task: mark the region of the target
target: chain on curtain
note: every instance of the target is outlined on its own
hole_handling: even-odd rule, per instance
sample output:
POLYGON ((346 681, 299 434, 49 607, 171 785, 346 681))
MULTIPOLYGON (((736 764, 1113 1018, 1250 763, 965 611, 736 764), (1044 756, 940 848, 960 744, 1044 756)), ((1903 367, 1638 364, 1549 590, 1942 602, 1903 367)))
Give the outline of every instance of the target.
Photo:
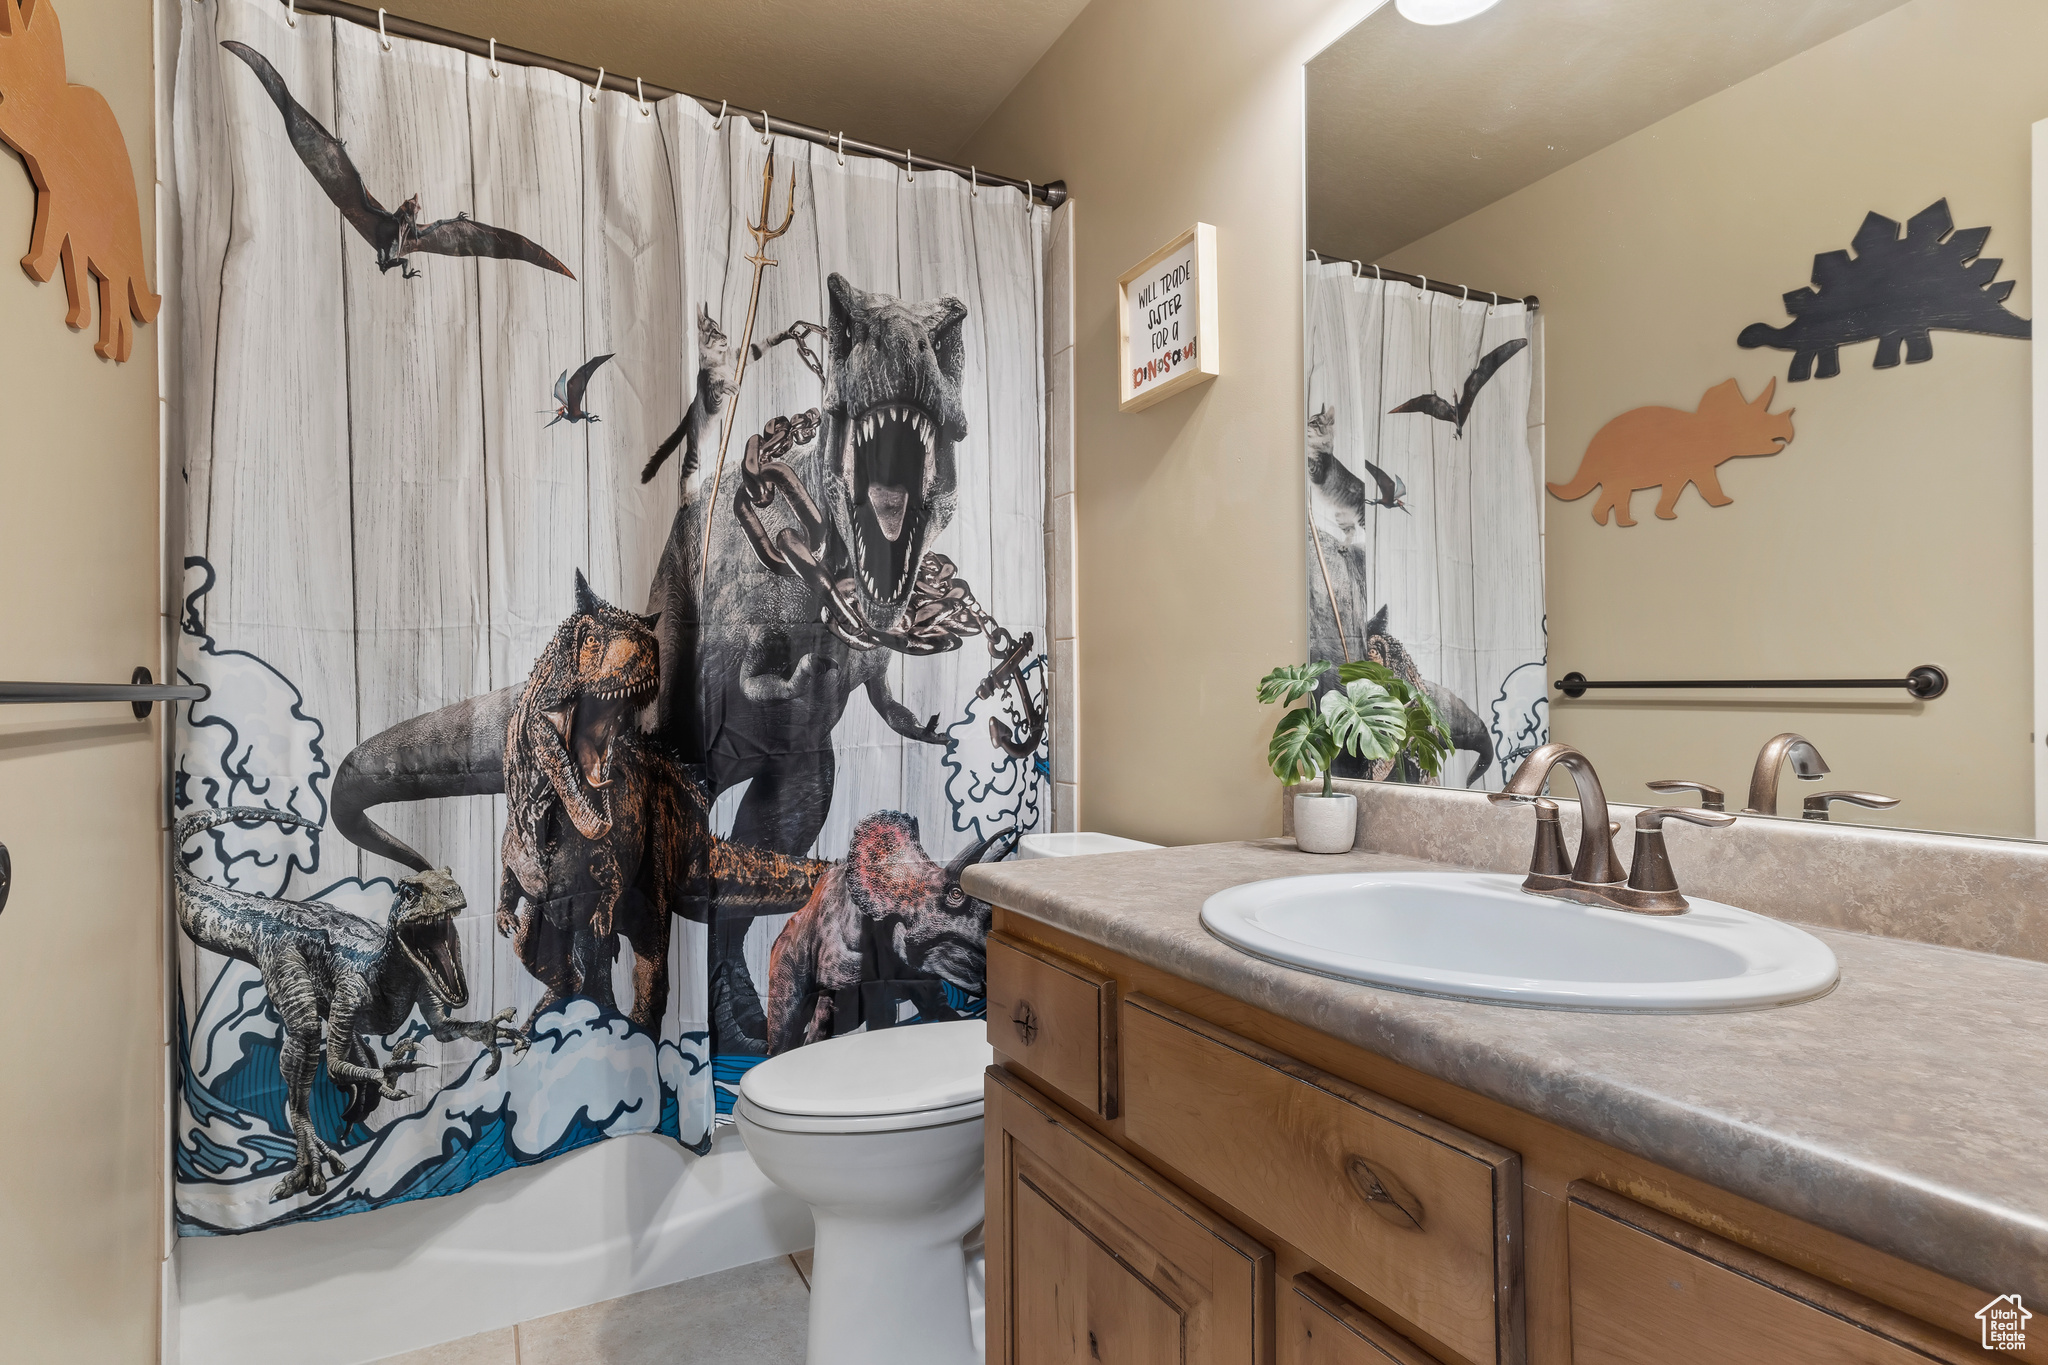
POLYGON ((958 894, 958 870, 1037 822, 1044 762, 1043 219, 1020 196, 776 137, 678 98, 655 105, 486 59, 251 0, 184 0, 174 128, 181 239, 182 677, 212 687, 176 729, 181 1084, 174 1161, 181 1232, 231 1232, 439 1194, 616 1134, 657 1131, 701 1149, 744 1068, 776 1049, 847 1031, 976 1012, 987 906, 958 894))
MULTIPOLYGON (((1373 658, 1428 684, 1458 747, 1437 781, 1497 791, 1525 754, 1547 740, 1541 461, 1531 450, 1532 317, 1519 301, 1494 305, 1355 274, 1350 264, 1309 261, 1304 276, 1306 306, 1309 620, 1312 657, 1333 661, 1373 658)), ((1381 764, 1363 771, 1348 759, 1351 775, 1414 780, 1381 764)))

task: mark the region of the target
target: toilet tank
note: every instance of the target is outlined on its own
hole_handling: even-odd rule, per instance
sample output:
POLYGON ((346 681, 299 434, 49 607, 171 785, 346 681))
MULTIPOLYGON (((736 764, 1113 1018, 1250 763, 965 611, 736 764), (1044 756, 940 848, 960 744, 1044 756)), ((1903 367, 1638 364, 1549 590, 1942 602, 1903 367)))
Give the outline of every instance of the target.
POLYGON ((1029 859, 1079 856, 1103 853, 1157 849, 1158 845, 1096 832, 1068 832, 1064 833, 1036 833, 1025 835, 1021 841, 1017 856, 1020 860, 1029 859))

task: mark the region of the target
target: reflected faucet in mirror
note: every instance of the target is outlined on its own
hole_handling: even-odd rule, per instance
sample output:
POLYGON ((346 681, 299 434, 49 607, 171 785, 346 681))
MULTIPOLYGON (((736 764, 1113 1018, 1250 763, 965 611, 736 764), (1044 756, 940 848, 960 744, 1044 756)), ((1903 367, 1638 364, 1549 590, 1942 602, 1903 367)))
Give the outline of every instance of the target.
POLYGON ((1815 794, 1804 799, 1802 819, 1818 821, 1831 821, 1829 808, 1832 803, 1839 802, 1872 809, 1889 809, 1900 805, 1900 799, 1875 793, 1851 791, 1829 791, 1815 794))
POLYGON ((1745 814, 1777 815, 1779 771, 1787 760, 1791 762, 1795 776, 1802 780, 1816 780, 1832 771, 1815 746, 1803 736, 1793 732, 1783 732, 1771 738, 1760 751, 1753 771, 1745 814))
POLYGON ((1708 826, 1732 825, 1735 817, 1719 811, 1666 807, 1644 811, 1637 816, 1634 857, 1625 883, 1611 839, 1619 827, 1609 821, 1604 792, 1591 762, 1578 749, 1554 741, 1532 751, 1501 791, 1487 795, 1495 803, 1534 802, 1538 819, 1530 869, 1521 889, 1531 894, 1637 913, 1676 914, 1688 910, 1671 869, 1662 826, 1666 819, 1678 819, 1708 826), (1562 766, 1570 773, 1579 799, 1582 829, 1578 852, 1567 873, 1558 804, 1541 796, 1553 767, 1562 766))
POLYGON ((1648 789, 1661 795, 1688 792, 1698 792, 1701 797, 1701 809, 1718 812, 1725 811, 1725 794, 1722 789, 1707 783, 1681 779, 1663 779, 1645 783, 1648 789))

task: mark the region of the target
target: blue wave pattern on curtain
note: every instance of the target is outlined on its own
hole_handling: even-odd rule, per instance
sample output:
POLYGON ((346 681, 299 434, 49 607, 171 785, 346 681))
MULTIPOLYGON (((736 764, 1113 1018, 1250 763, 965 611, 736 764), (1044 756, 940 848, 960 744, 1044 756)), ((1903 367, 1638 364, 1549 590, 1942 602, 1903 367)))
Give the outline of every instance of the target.
MULTIPOLYGON (((1304 276, 1307 377, 1308 571, 1311 656, 1331 662, 1371 658, 1427 685, 1458 746, 1436 783, 1497 791, 1528 752, 1549 740, 1543 572, 1541 426, 1530 398, 1540 387, 1532 316, 1524 304, 1459 299, 1404 283, 1354 275, 1351 264, 1309 261, 1304 276)), ((1345 758, 1336 769, 1341 776, 1415 781, 1420 775, 1345 758)))
POLYGON ((648 106, 544 72, 399 39, 254 0, 184 1, 174 149, 181 231, 184 599, 178 673, 213 690, 183 713, 174 739, 181 906, 176 1208, 182 1234, 235 1232, 443 1194, 612 1136, 656 1131, 701 1151, 746 1068, 774 1051, 854 1030, 979 1013, 987 906, 959 892, 958 871, 1038 823, 1045 756, 1042 215, 1020 197, 776 137, 678 99, 648 106), (385 270, 310 167, 264 72, 340 147, 382 209, 417 195, 420 238, 393 237, 403 267, 385 270), (304 824, 249 818, 192 828, 228 806, 293 815, 304 824), (775 178, 765 249, 754 234, 771 149, 775 178), (496 254, 444 254, 491 236, 496 254))

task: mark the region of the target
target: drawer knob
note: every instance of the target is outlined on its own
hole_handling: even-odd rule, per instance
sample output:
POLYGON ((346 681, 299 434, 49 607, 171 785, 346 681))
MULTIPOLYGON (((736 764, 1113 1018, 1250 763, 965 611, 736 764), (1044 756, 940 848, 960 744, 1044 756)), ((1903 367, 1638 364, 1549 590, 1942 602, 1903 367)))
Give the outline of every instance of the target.
POLYGON ((1390 1173, 1354 1154, 1346 1159, 1346 1171, 1353 1184, 1365 1199, 1370 1210, 1394 1226, 1407 1230, 1422 1230, 1424 1213, 1421 1201, 1390 1173))
POLYGON ((1028 1047, 1034 1042, 1039 1030, 1039 1026, 1035 1010, 1028 1001, 1020 1001, 1013 1016, 1012 1022, 1023 1044, 1028 1047))

